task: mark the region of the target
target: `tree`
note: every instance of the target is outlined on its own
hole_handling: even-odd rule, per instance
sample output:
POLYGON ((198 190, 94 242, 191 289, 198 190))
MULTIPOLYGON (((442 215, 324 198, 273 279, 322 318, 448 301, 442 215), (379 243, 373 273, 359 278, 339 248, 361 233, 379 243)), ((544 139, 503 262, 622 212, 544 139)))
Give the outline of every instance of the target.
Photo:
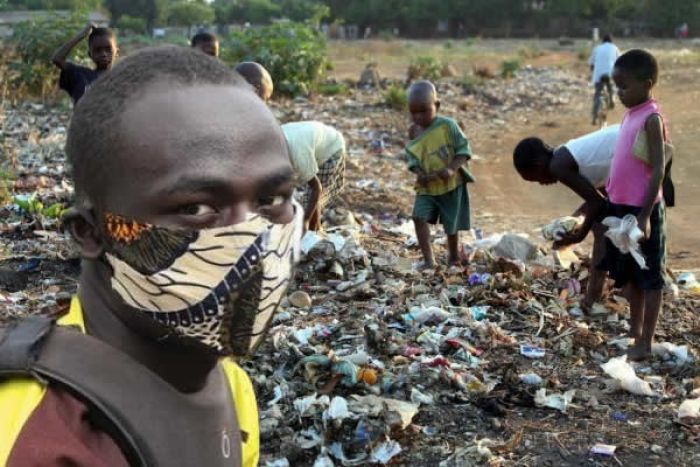
POLYGON ((188 37, 190 34, 192 26, 199 25, 209 24, 213 22, 215 17, 214 9, 210 5, 197 1, 188 1, 184 0, 174 4, 168 9, 168 23, 178 26, 188 26, 188 37))
POLYGON ((219 24, 227 24, 247 22, 258 24, 267 24, 274 18, 280 16, 280 6, 271 0, 216 0, 212 3, 216 14, 216 22, 219 24))
POLYGON ((143 18, 146 22, 147 29, 151 31, 155 25, 161 23, 165 18, 165 12, 170 0, 104 0, 104 5, 110 12, 113 24, 117 23, 121 16, 126 15, 138 18, 143 18))

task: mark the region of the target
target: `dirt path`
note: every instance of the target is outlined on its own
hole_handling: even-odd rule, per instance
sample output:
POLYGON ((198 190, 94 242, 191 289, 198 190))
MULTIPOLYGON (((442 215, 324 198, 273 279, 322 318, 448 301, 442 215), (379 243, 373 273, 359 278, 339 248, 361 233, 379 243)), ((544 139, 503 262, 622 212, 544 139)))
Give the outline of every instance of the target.
MULTIPOLYGON (((485 157, 478 165, 479 182, 474 187, 476 216, 489 225, 495 219, 497 224, 504 223, 524 230, 533 229, 554 217, 572 212, 580 203, 576 195, 561 185, 544 187, 522 181, 513 170, 511 158, 512 149, 522 137, 536 135, 551 144, 559 144, 577 135, 592 131, 588 117, 588 102, 578 102, 566 110, 547 115, 533 115, 530 123, 520 124, 500 134, 477 135, 475 145, 485 157)), ((673 170, 677 193, 677 207, 669 211, 669 262, 673 269, 700 269, 700 236, 698 232, 697 216, 700 211, 700 160, 693 157, 692 144, 700 135, 697 123, 700 119, 700 109, 696 104, 700 98, 700 90, 695 83, 700 73, 700 69, 673 70, 659 85, 657 96, 670 123, 671 132, 677 155, 673 170)), ((618 106, 609 119, 613 123, 620 120, 623 112, 618 106)))

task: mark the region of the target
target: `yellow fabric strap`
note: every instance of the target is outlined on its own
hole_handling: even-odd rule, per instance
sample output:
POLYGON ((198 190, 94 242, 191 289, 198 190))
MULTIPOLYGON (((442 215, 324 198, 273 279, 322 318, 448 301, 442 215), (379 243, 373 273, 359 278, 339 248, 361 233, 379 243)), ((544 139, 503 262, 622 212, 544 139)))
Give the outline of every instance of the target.
MULTIPOLYGON (((6 465, 9 455, 22 428, 41 401, 47 388, 31 378, 14 378, 0 381, 0 466, 6 465)), ((257 408, 255 396, 251 381, 245 372, 233 361, 229 358, 221 359, 221 364, 230 386, 234 401, 241 431, 247 434, 247 439, 243 442, 242 451, 243 467, 253 467, 258 464, 259 454, 259 429, 257 408)), ((59 325, 68 326, 78 326, 84 334, 85 328, 82 308, 76 295, 72 300, 69 312, 56 321, 59 325)))

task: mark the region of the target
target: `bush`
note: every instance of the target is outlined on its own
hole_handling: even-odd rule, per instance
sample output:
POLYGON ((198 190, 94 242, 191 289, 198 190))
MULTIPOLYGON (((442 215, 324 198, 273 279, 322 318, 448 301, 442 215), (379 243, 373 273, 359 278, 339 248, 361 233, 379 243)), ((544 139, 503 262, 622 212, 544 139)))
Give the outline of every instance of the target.
POLYGON ((326 54, 326 42, 324 36, 309 26, 297 23, 279 23, 273 25, 236 31, 222 41, 222 59, 232 66, 241 61, 255 61, 267 68, 273 78, 275 91, 288 96, 306 95, 315 88, 329 66, 326 54))
POLYGON ((430 56, 420 56, 413 59, 410 64, 408 69, 407 76, 408 80, 411 81, 419 79, 435 80, 441 77, 441 72, 443 68, 443 64, 438 60, 430 56))
POLYGON ((121 31, 137 34, 145 34, 147 29, 146 20, 142 18, 133 17, 128 15, 124 15, 119 18, 116 24, 117 28, 121 31))
POLYGON ((577 56, 578 60, 582 61, 586 61, 588 60, 591 53, 590 47, 586 46, 581 46, 577 51, 577 56))
POLYGON ((511 59, 509 60, 504 60, 501 64, 501 77, 505 79, 509 79, 514 77, 517 72, 521 67, 521 63, 519 59, 511 59))
POLYGON ((529 46, 518 49, 518 55, 524 59, 535 59, 544 56, 546 53, 536 46, 529 46))
POLYGON ((469 73, 462 76, 462 78, 458 81, 459 85, 463 88, 464 92, 468 94, 472 94, 476 92, 480 86, 482 86, 485 79, 475 74, 469 73))
POLYGON ((348 86, 342 83, 329 82, 327 83, 318 84, 317 89, 318 93, 324 95, 328 96, 332 96, 344 94, 347 94, 349 90, 348 86))
POLYGON ((399 85, 394 84, 388 87, 384 93, 384 103, 390 107, 396 110, 403 111, 407 109, 407 92, 405 88, 399 85))
MULTIPOLYGON (((68 17, 54 16, 20 23, 15 26, 12 36, 9 38, 7 50, 3 51, 2 59, 7 69, 7 75, 4 80, 8 86, 10 92, 15 99, 27 96, 46 98, 51 92, 56 90, 57 70, 51 62, 51 56, 55 50, 85 27, 85 19, 78 15, 68 17)), ((74 59, 81 61, 87 61, 87 44, 80 44, 74 51, 74 59)))

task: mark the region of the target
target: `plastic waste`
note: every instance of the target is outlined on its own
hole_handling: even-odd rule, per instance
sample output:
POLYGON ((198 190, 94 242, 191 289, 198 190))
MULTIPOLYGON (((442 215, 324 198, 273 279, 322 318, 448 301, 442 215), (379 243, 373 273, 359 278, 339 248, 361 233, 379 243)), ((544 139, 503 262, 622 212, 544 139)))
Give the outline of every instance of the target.
POLYGON ((546 407, 558 410, 565 414, 569 405, 575 396, 576 390, 569 390, 563 394, 557 393, 546 395, 546 388, 540 388, 535 394, 535 405, 542 407, 546 407))
POLYGON ((295 443, 302 449, 311 449, 318 446, 322 443, 322 439, 319 433, 313 428, 302 430, 295 435, 295 443))
POLYGON ((520 346, 520 354, 527 358, 534 359, 542 358, 546 355, 545 349, 538 346, 522 344, 520 346))
POLYGON ((487 315, 490 308, 490 306, 475 306, 473 307, 469 307, 469 310, 472 317, 475 321, 482 321, 487 315))
POLYGON ((434 398, 430 395, 424 394, 414 387, 412 388, 410 398, 412 402, 420 404, 431 405, 434 403, 434 398))
POLYGON ((656 396, 649 383, 637 377, 634 369, 627 361, 627 355, 611 359, 600 366, 606 374, 617 381, 624 390, 637 395, 648 396, 656 396))
POLYGON ((590 450, 591 454, 598 455, 613 456, 616 450, 616 446, 612 445, 608 445, 599 443, 593 446, 590 450))
POLYGON ((277 459, 270 461, 265 462, 265 467, 290 467, 290 463, 286 457, 284 458, 277 459))
POLYGON ((540 376, 534 373, 530 373, 526 374, 523 374, 519 375, 519 378, 522 383, 529 385, 534 385, 538 386, 542 384, 543 380, 540 376))
POLYGON ((324 448, 316 459, 313 465, 313 467, 335 467, 335 465, 328 455, 325 449, 324 448))
POLYGON ((554 220, 542 228, 542 234, 545 239, 551 241, 560 240, 566 234, 573 232, 576 227, 584 220, 580 217, 565 216, 554 220))
POLYGON ((351 415, 348 409, 348 404, 346 399, 340 396, 335 396, 331 401, 327 410, 325 411, 323 416, 324 420, 334 420, 341 421, 346 418, 350 417, 351 415))
POLYGON ((667 342, 656 343, 652 344, 652 354, 660 356, 665 359, 673 359, 680 365, 682 365, 693 360, 688 350, 688 346, 680 346, 667 342))
POLYGON ((400 444, 395 441, 389 440, 382 443, 377 446, 372 450, 370 458, 371 461, 380 463, 384 465, 388 464, 392 458, 399 454, 402 450, 400 444))
POLYGON ((630 253, 641 269, 648 269, 645 258, 641 252, 639 241, 643 238, 643 234, 634 215, 628 214, 622 218, 614 217, 607 217, 601 222, 609 228, 605 234, 618 249, 624 254, 630 253))
POLYGON ((694 399, 688 399, 684 401, 679 407, 678 412, 678 419, 687 418, 696 418, 700 417, 700 398, 696 398, 694 399))

